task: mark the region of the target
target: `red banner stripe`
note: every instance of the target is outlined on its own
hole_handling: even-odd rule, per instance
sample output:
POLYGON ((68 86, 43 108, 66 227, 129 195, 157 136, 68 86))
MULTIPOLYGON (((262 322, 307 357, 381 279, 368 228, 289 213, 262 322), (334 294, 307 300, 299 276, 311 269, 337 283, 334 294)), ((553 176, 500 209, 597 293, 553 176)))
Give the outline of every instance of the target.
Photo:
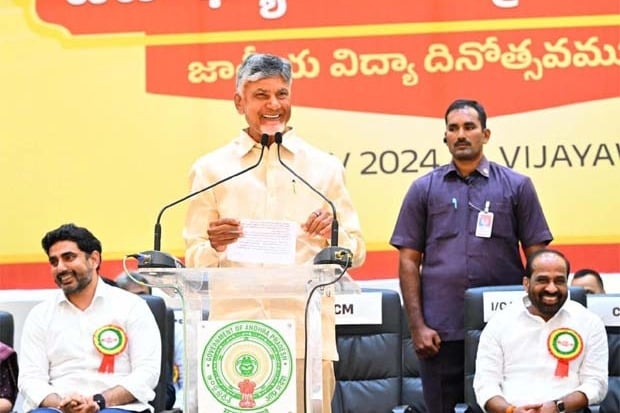
MULTIPOLYGON (((595 269, 602 273, 620 273, 620 244, 557 245, 552 247, 565 253, 570 261, 572 270, 586 267, 595 269)), ((22 263, 0 264, 0 289, 28 289, 55 288, 47 262, 38 262, 36 263, 22 263)), ((398 254, 396 250, 386 250, 384 251, 369 251, 364 266, 349 271, 355 280, 367 280, 390 279, 398 277, 398 254)), ((110 260, 102 262, 101 273, 113 279, 123 271, 121 260, 110 260)))

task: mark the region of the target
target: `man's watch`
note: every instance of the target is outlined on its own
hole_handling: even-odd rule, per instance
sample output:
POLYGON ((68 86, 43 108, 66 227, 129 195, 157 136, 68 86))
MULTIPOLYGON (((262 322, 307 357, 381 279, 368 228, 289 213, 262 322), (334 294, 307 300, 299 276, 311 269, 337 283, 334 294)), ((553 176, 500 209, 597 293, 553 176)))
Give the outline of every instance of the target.
POLYGON ((566 413, 565 405, 563 401, 559 399, 558 400, 554 400, 555 405, 557 409, 558 413, 566 413))
POLYGON ((104 410, 106 407, 106 403, 105 399, 102 394, 96 394, 94 395, 93 396, 93 401, 98 405, 99 409, 99 411, 104 410))

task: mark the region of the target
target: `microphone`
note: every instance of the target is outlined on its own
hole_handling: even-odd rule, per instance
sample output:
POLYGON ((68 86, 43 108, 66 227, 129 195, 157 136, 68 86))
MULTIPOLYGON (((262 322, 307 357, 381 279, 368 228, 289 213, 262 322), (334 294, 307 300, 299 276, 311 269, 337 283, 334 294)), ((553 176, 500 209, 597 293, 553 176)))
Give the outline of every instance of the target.
POLYGON ((333 203, 323 194, 315 188, 291 168, 282 161, 280 154, 280 149, 282 141, 282 132, 276 132, 274 137, 277 148, 277 154, 279 163, 290 172, 310 189, 322 198, 330 207, 332 211, 331 240, 330 246, 323 249, 316 255, 313 261, 314 264, 337 264, 344 268, 349 268, 352 264, 352 252, 346 248, 338 246, 338 233, 339 227, 337 219, 336 209, 333 203))
POLYGON ((161 219, 164 212, 168 209, 191 198, 215 187, 227 181, 245 173, 257 167, 260 163, 269 140, 269 135, 262 133, 260 142, 261 146, 261 151, 258 161, 254 164, 242 170, 220 180, 212 184, 200 189, 164 206, 160 211, 157 217, 154 229, 154 250, 150 251, 146 251, 136 254, 138 261, 138 268, 184 268, 183 264, 176 258, 166 253, 160 252, 161 240, 161 219))

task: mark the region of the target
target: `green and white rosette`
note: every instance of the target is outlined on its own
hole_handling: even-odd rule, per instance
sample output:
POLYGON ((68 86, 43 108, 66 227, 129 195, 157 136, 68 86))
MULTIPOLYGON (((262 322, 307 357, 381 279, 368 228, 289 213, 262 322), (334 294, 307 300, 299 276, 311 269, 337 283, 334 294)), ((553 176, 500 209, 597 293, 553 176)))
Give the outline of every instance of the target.
POLYGON ((568 328, 559 328, 552 331, 549 335, 547 343, 550 354, 558 360, 555 372, 555 376, 560 377, 567 377, 569 370, 569 362, 573 360, 579 356, 583 350, 583 341, 580 335, 575 330, 568 328))
POLYGON ((109 324, 101 327, 96 330, 93 335, 93 342, 95 347, 103 356, 98 372, 107 373, 114 373, 115 356, 123 352, 127 345, 127 336, 124 330, 118 325, 109 324))

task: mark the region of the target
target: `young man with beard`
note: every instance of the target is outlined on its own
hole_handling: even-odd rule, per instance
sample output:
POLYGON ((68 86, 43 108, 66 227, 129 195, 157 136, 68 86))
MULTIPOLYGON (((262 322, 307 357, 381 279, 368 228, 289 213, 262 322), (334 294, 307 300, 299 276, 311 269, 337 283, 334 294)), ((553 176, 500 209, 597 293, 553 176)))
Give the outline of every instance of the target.
POLYGON ((514 304, 491 318, 481 334, 476 361, 476 372, 473 385, 478 403, 489 413, 559 413, 580 411, 590 404, 600 403, 606 395, 608 383, 608 348, 605 327, 600 318, 580 304, 568 299, 568 275, 570 271, 569 263, 562 253, 548 248, 532 253, 528 259, 523 284, 527 294, 523 301, 514 304))
POLYGON ((54 281, 61 290, 53 297, 35 306, 30 312, 23 326, 19 359, 19 388, 24 398, 24 412, 94 413, 151 412, 153 408, 147 403, 156 396, 153 390, 159 380, 161 353, 160 334, 154 317, 145 301, 133 294, 105 283, 98 273, 101 262, 101 243, 89 230, 69 223, 47 233, 42 240, 42 246, 48 257, 54 281))

